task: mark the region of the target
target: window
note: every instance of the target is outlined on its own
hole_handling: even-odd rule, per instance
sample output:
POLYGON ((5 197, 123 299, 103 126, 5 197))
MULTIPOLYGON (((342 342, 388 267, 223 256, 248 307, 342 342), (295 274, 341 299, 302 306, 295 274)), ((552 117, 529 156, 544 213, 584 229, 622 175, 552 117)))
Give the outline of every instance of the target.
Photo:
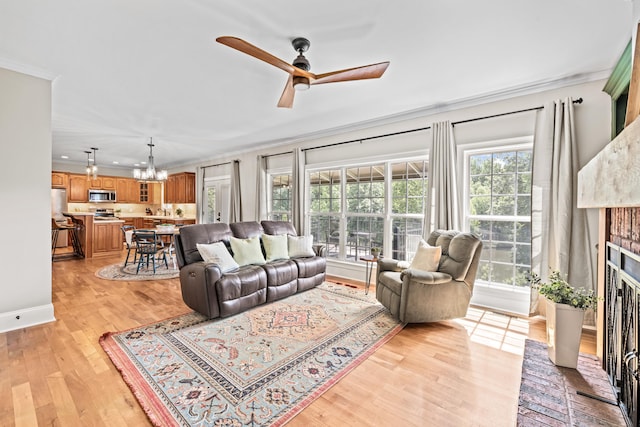
POLYGON ((338 258, 340 254, 341 236, 340 229, 341 199, 342 191, 341 184, 342 180, 341 178, 342 174, 341 170, 324 170, 322 171, 314 172, 310 174, 310 209, 313 214, 311 217, 311 232, 314 236, 314 241, 325 245, 327 249, 327 257, 338 258))
POLYGON ((384 165, 373 165, 346 169, 346 210, 345 214, 346 222, 346 230, 345 255, 347 260, 357 261, 359 257, 370 253, 371 247, 381 247, 383 243, 385 206, 384 165))
POLYGON ((291 221, 291 184, 292 176, 289 172, 288 174, 269 174, 270 194, 270 199, 268 217, 271 220, 286 221, 291 221))
POLYGON ((487 150, 467 153, 467 166, 466 193, 468 193, 466 218, 469 230, 482 238, 483 246, 477 280, 490 285, 505 285, 511 287, 523 287, 528 285, 526 278, 531 266, 531 185, 532 149, 523 147, 522 149, 512 149, 508 151, 487 150))
POLYGON ((363 165, 314 171, 309 174, 310 216, 311 231, 315 241, 325 244, 328 249, 328 257, 349 261, 358 261, 359 257, 369 254, 372 247, 379 247, 390 257, 410 260, 422 236, 424 216, 423 214, 427 189, 427 162, 423 160, 405 162, 387 162, 371 165, 363 165))
POLYGON ((427 184, 428 178, 427 161, 417 161, 413 162, 395 163, 391 165, 392 205, 391 222, 392 234, 392 258, 400 260, 412 260, 423 233, 424 212, 428 188, 427 184))

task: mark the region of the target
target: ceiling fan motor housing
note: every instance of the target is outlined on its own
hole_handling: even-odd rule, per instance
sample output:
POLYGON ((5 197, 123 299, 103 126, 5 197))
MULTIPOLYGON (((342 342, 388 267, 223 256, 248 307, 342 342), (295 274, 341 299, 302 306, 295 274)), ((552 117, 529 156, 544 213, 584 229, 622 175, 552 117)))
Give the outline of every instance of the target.
POLYGON ((295 58, 292 65, 305 71, 309 71, 310 69, 310 63, 301 53, 299 56, 295 58))

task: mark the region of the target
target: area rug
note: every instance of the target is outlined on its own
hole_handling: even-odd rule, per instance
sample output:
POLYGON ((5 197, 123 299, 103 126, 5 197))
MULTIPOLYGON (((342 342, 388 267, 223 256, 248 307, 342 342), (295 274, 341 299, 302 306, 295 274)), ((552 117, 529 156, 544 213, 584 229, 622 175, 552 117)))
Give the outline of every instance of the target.
POLYGON ((122 263, 107 266, 100 269, 95 273, 97 277, 109 280, 135 281, 146 280, 157 280, 170 279, 179 277, 179 270, 176 268, 172 268, 172 264, 170 262, 168 269, 164 264, 156 266, 156 270, 154 274, 152 266, 147 267, 142 265, 138 273, 136 272, 137 264, 129 263, 125 268, 122 263))
POLYGON ((622 426, 626 425, 622 412, 616 404, 614 395, 606 374, 597 358, 592 355, 580 354, 577 369, 558 367, 549 360, 546 344, 531 340, 526 340, 523 362, 518 411, 517 426, 622 426))
POLYGON ((104 334, 99 341, 155 426, 278 426, 283 425, 401 330, 403 325, 393 319, 387 310, 370 295, 364 295, 364 291, 325 282, 317 287, 272 303, 268 303, 228 318, 206 321, 203 316, 193 313, 123 332, 104 334))

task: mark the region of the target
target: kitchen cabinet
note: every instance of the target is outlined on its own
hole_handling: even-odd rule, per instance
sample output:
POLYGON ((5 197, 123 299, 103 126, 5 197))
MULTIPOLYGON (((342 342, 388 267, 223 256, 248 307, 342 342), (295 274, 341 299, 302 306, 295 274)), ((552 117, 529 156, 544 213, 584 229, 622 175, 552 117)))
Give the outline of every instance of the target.
POLYGON ((52 188, 65 188, 65 190, 68 186, 68 181, 69 177, 67 173, 59 172, 52 172, 51 179, 51 184, 52 188))
POLYGON ((139 184, 137 180, 130 178, 116 178, 116 195, 118 203, 139 203, 140 199, 139 184))
POLYGON ((99 188, 106 190, 116 190, 117 179, 114 177, 107 176, 103 176, 102 178, 101 176, 101 187, 99 188))
POLYGON ((131 180, 126 178, 116 178, 116 199, 118 203, 130 203, 130 199, 128 195, 128 185, 131 180))
POLYGON ((122 250, 122 234, 121 230, 122 222, 94 222, 93 227, 93 257, 104 255, 122 250))
POLYGON ((141 182, 140 184, 139 182, 139 202, 142 203, 151 203, 153 199, 153 185, 150 183, 145 182, 141 182))
POLYGON ((195 203, 195 173, 184 172, 182 173, 174 174, 170 175, 165 183, 165 203, 195 203))
POLYGON ((86 175, 74 175, 70 174, 68 180, 68 202, 88 202, 88 183, 86 175))
POLYGON ((102 189, 102 177, 99 177, 95 178, 91 178, 88 183, 88 189, 102 189))

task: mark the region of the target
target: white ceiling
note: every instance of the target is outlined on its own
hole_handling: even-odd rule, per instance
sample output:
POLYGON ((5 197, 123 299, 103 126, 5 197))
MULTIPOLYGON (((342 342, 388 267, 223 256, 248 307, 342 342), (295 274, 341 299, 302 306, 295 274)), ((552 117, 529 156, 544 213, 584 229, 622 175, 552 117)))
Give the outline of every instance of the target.
POLYGON ((85 149, 99 147, 97 163, 130 167, 148 156, 148 137, 154 137, 156 166, 171 167, 265 144, 273 144, 350 125, 557 80, 570 80, 576 76, 605 75, 614 65, 631 36, 633 4, 627 0, 409 0, 399 1, 361 0, 326 0, 319 3, 279 0, 0 0, 0 66, 53 79, 53 160, 67 154, 73 162, 86 163, 85 149), (300 35, 312 42, 306 55, 315 74, 389 60, 391 64, 382 79, 319 85, 296 95, 293 110, 276 108, 288 74, 214 41, 220 35, 237 36, 291 63, 296 55, 289 41, 300 35))

